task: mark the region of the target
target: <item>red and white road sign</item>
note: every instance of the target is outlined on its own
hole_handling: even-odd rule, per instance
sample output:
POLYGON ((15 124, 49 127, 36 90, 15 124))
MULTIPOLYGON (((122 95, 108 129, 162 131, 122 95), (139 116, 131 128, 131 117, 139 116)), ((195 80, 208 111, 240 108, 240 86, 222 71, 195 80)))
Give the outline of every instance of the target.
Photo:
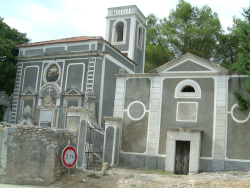
POLYGON ((76 149, 72 146, 69 146, 65 147, 62 153, 62 161, 65 167, 67 168, 71 168, 75 165, 77 158, 77 154, 76 149))

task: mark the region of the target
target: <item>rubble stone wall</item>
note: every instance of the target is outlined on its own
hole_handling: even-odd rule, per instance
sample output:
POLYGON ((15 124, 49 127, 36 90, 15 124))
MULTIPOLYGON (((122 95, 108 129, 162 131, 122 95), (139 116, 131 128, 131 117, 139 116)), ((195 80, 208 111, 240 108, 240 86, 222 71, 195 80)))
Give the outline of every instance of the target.
POLYGON ((77 144, 77 132, 63 129, 59 129, 45 128, 33 126, 32 127, 22 126, 14 125, 16 126, 2 126, 0 129, 0 180, 2 183, 21 184, 44 185, 48 185, 55 182, 57 177, 63 174, 66 170, 61 161, 61 155, 63 150, 66 146, 71 145, 75 147, 77 144))

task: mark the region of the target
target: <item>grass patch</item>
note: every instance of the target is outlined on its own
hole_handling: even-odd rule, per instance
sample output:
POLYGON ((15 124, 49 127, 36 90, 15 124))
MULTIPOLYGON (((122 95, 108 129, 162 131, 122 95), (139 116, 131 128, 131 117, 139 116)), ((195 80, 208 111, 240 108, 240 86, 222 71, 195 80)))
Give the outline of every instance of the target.
POLYGON ((130 187, 134 188, 135 186, 136 188, 136 184, 131 184, 130 187))
POLYGON ((97 179, 101 178, 101 177, 97 175, 95 173, 91 174, 90 174, 86 176, 92 178, 97 179))

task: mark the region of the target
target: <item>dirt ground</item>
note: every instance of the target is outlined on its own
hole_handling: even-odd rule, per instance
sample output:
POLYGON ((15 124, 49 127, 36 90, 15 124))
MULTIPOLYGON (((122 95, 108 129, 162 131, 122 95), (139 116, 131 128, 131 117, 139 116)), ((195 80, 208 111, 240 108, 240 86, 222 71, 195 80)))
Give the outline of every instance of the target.
POLYGON ((66 188, 70 187, 77 188, 81 188, 85 187, 90 188, 125 188, 129 187, 142 188, 163 188, 182 187, 189 188, 198 187, 207 188, 205 187, 221 188, 238 187, 236 188, 245 187, 250 187, 250 171, 239 171, 217 172, 202 172, 198 174, 194 175, 177 175, 169 173, 162 171, 146 170, 142 169, 132 169, 117 167, 104 172, 98 171, 77 172, 73 174, 68 178, 64 175, 54 184, 49 187, 54 188, 66 188))

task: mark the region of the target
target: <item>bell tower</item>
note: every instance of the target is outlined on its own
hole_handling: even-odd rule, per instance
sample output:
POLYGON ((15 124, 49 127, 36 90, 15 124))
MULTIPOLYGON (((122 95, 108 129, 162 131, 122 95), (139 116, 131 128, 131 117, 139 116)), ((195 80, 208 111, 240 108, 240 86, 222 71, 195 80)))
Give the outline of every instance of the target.
POLYGON ((143 73, 144 71, 145 56, 146 36, 146 18, 141 12, 136 5, 132 5, 128 6, 124 6, 120 7, 108 8, 108 16, 106 17, 107 21, 106 26, 106 34, 105 39, 115 47, 134 61, 138 64, 135 71, 137 73, 143 73))

